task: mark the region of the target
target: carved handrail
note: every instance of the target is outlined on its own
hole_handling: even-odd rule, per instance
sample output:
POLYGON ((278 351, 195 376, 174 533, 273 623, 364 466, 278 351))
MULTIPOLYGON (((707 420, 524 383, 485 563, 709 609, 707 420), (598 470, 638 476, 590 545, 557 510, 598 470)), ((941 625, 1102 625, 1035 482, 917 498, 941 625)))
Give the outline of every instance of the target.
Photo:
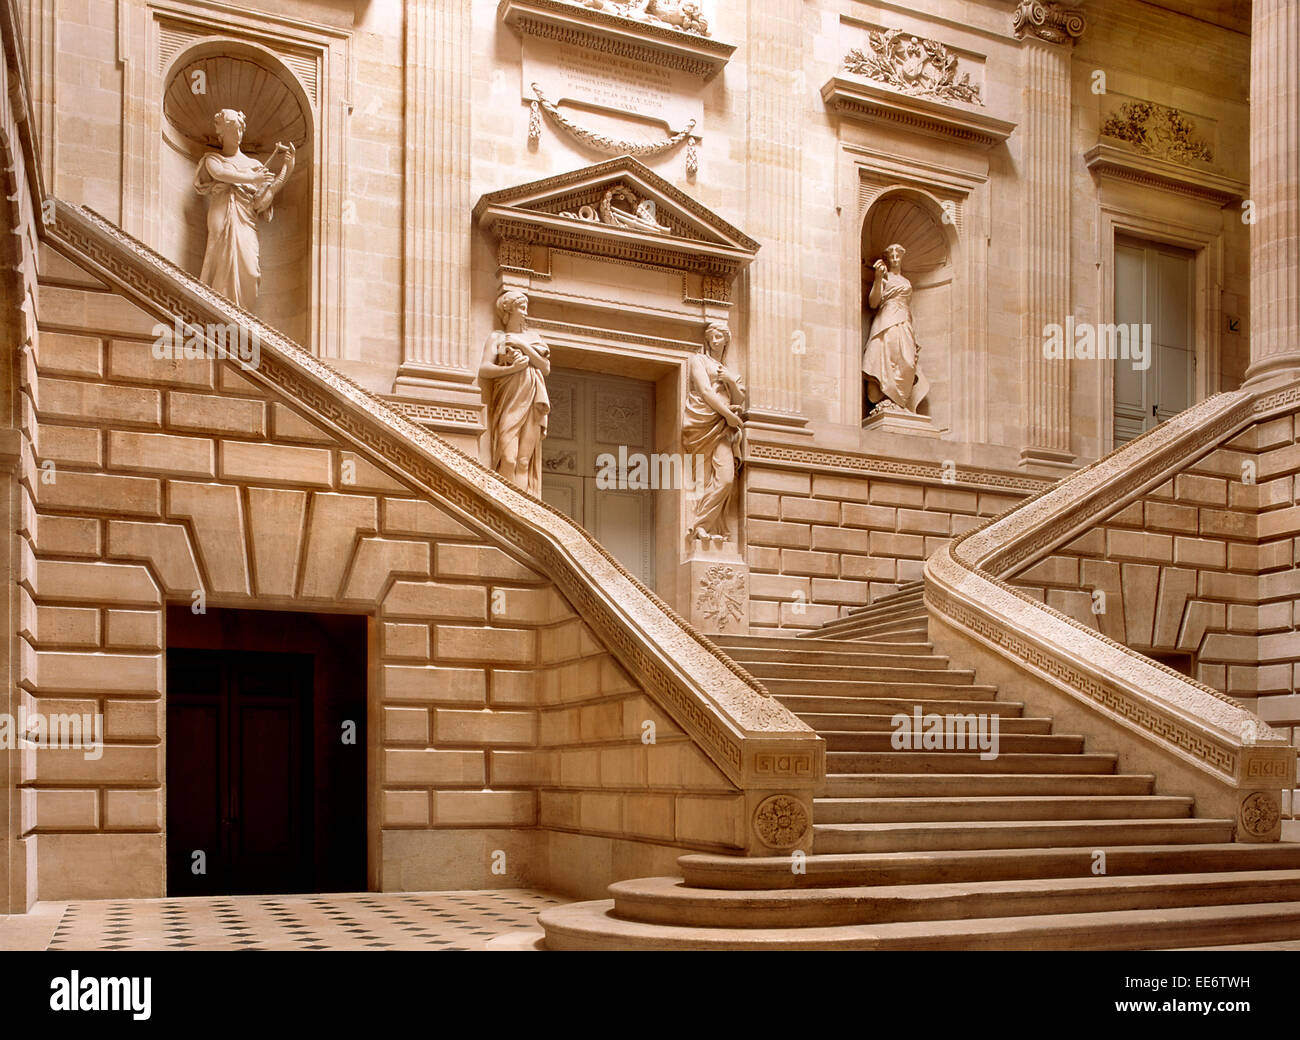
POLYGON ((1235 789, 1253 787, 1277 790, 1294 780, 1295 756, 1284 737, 1232 699, 1141 654, 1015 588, 1004 579, 1036 561, 1209 452, 1264 415, 1300 402, 1300 386, 1262 395, 1246 390, 1217 394, 953 541, 925 562, 926 604, 935 617, 970 635, 1016 665, 1041 676, 1075 698, 1099 708, 1215 780, 1235 789))
POLYGON ((645 689, 739 788, 810 791, 824 776, 824 744, 815 732, 770 696, 764 687, 630 574, 586 532, 561 513, 524 492, 449 443, 410 420, 252 314, 241 309, 93 211, 59 201, 45 234, 150 313, 196 325, 244 326, 259 338, 260 364, 244 373, 300 403, 343 442, 351 443, 395 470, 475 531, 540 567, 645 689))

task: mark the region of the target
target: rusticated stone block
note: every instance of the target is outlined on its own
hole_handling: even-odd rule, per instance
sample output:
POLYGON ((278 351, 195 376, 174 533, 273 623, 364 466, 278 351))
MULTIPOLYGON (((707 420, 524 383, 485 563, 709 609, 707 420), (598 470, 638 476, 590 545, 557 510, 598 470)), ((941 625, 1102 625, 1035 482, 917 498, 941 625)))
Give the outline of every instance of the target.
POLYGON ((220 474, 225 479, 328 487, 332 484, 333 452, 320 448, 224 440, 220 446, 220 474))
POLYGON ((42 419, 59 418, 82 422, 98 420, 108 423, 120 423, 157 427, 161 422, 162 395, 159 390, 98 383, 42 378, 39 387, 38 412, 42 419))
POLYGON ((397 785, 458 786, 482 787, 485 782, 485 754, 480 750, 404 749, 386 748, 383 753, 385 783, 397 785))
POLYGON ((53 474, 53 480, 37 479, 34 489, 37 505, 43 511, 69 510, 90 511, 108 514, 157 517, 161 511, 161 485, 157 479, 111 474, 70 472, 59 470, 53 474))
POLYGON ((173 476, 213 477, 215 470, 215 449, 213 440, 165 434, 110 430, 108 436, 109 468, 168 474, 173 476))
POLYGON ((167 396, 167 424, 173 429, 218 435, 263 438, 266 433, 265 404, 260 401, 172 391, 167 396))
POLYGON ((429 666, 396 665, 390 664, 383 667, 384 685, 383 695, 385 700, 448 703, 465 703, 481 706, 486 704, 487 673, 482 669, 429 666))

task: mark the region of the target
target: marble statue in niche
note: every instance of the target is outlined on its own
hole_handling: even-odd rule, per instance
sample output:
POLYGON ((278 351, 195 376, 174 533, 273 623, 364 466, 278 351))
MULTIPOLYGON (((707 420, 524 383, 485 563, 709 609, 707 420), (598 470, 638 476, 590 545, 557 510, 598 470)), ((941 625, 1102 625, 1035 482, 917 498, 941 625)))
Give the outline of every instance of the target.
POLYGON ((205 153, 197 167, 194 180, 195 191, 208 198, 207 240, 199 279, 243 308, 251 308, 259 292, 260 270, 257 218, 272 220, 274 199, 293 170, 297 153, 293 144, 278 143, 265 164, 243 153, 240 148, 247 124, 243 112, 224 108, 214 115, 214 131, 222 147, 205 153), (278 155, 282 157, 279 170, 274 173, 269 167, 278 155))
POLYGON ((478 373, 486 408, 491 448, 491 465, 496 472, 532 495, 540 497, 542 464, 541 442, 545 436, 551 407, 546 385, 551 366, 549 349, 540 334, 527 328, 528 296, 520 290, 507 289, 496 300, 496 312, 502 328, 491 333, 485 343, 478 373))
POLYGON ((901 272, 901 263, 906 251, 902 245, 895 243, 884 249, 884 259, 878 259, 873 263, 874 277, 868 298, 868 305, 875 310, 863 356, 862 368, 866 381, 867 400, 872 410, 896 408, 913 414, 929 392, 929 384, 919 365, 920 346, 915 340, 911 308, 912 284, 901 272))
POLYGON ((698 493, 690 535, 698 540, 729 535, 726 513, 735 492, 743 420, 748 403, 748 393, 739 375, 725 366, 722 361, 732 338, 727 325, 716 321, 706 325, 703 348, 689 359, 688 388, 682 427, 683 450, 688 455, 703 456, 703 481, 698 493))

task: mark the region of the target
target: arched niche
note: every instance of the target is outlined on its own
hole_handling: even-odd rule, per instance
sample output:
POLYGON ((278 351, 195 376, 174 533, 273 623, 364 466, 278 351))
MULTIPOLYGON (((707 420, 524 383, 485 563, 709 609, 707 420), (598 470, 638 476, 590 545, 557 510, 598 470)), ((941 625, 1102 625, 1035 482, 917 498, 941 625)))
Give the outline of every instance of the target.
POLYGON ((861 297, 863 347, 875 313, 867 301, 874 276, 873 265, 889 245, 899 243, 906 249, 901 272, 913 283, 912 310, 914 333, 920 348, 920 366, 930 383, 930 390, 918 413, 931 417, 940 429, 950 427, 952 392, 951 359, 954 314, 953 277, 957 251, 957 239, 953 220, 944 221, 944 205, 925 192, 910 188, 887 189, 874 199, 864 215, 861 231, 861 297))
POLYGON ((261 288, 253 311, 301 344, 310 345, 310 306, 315 125, 314 110, 299 80, 273 52, 250 42, 207 37, 177 54, 164 73, 160 193, 158 204, 164 216, 159 225, 161 251, 196 277, 201 270, 205 245, 208 199, 194 191, 194 171, 204 152, 219 146, 213 130, 213 114, 224 108, 244 112, 247 125, 242 151, 265 162, 278 142, 295 144, 296 168, 276 198, 271 221, 259 220, 261 288))

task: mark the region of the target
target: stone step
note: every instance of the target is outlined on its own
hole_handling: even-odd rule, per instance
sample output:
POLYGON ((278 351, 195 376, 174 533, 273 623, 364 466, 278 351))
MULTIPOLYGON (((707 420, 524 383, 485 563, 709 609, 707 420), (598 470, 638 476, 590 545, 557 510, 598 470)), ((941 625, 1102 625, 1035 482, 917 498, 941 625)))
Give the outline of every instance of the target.
MULTIPOLYGON (((821 713, 799 713, 800 719, 819 732, 832 731, 853 731, 864 732, 879 731, 892 732, 894 715, 881 714, 821 713)), ((1003 714, 1000 709, 1001 702, 992 702, 993 706, 985 707, 986 711, 998 710, 1000 715, 999 726, 1001 734, 1016 733, 1030 733, 1045 734, 1050 733, 1053 723, 1052 718, 1021 718, 1003 714)))
POLYGON ((824 797, 891 798, 1033 796, 1142 795, 1152 793, 1155 778, 1148 774, 912 774, 904 773, 869 775, 828 773, 824 797))
POLYGON ((1192 815, 1194 801, 1191 797, 1144 795, 1104 795, 1082 796, 1041 795, 1027 796, 880 797, 876 798, 828 797, 814 799, 814 819, 817 824, 883 822, 1053 820, 1188 818, 1192 815))
POLYGON ((871 679, 872 673, 887 669, 892 672, 901 669, 927 676, 942 675, 958 669, 948 669, 948 659, 938 655, 918 654, 857 654, 820 654, 815 651, 766 650, 760 651, 728 650, 727 656, 755 675, 768 675, 793 679, 814 679, 820 675, 830 679, 871 679))
POLYGON ((869 621, 892 620, 902 617, 914 618, 925 615, 926 608, 921 594, 910 594, 896 599, 891 597, 889 601, 880 601, 863 607, 855 608, 846 614, 824 624, 823 628, 850 620, 857 621, 869 621))
POLYGON ((970 821, 907 823, 814 824, 814 854, 1025 848, 1086 847, 1096 850, 1118 845, 1184 844, 1232 841, 1234 825, 1233 820, 1193 819, 1120 820, 970 821))
POLYGON ((1234 904, 1200 907, 1166 908, 943 921, 901 922, 786 929, 715 929, 660 925, 621 920, 613 915, 613 899, 551 907, 538 915, 550 950, 942 950, 1155 949, 1283 940, 1300 936, 1300 902, 1234 904))
MULTIPOLYGON (((779 678, 764 680, 764 684, 773 695, 807 695, 891 699, 910 698, 912 703, 922 700, 960 699, 993 701, 997 693, 996 686, 957 681, 953 682, 880 681, 840 682, 833 680, 788 680, 779 678)), ((945 677, 948 673, 937 673, 936 680, 945 677)))
POLYGON ((1114 771, 1117 757, 1113 754, 1091 753, 1078 754, 1062 753, 1004 753, 993 759, 981 759, 978 752, 940 751, 882 751, 878 752, 827 752, 827 772, 868 774, 877 773, 935 773, 954 774, 977 773, 1109 773, 1114 771))
POLYGON ((993 704, 1000 715, 1016 717, 1023 712, 1023 703, 989 699, 949 699, 949 695, 956 696, 974 691, 976 697, 986 694, 986 690, 973 687, 955 687, 948 690, 933 687, 928 696, 923 698, 896 696, 856 697, 808 695, 804 694, 782 694, 776 698, 792 712, 822 712, 836 714, 890 715, 900 712, 911 714, 918 705, 923 712, 958 713, 989 711, 993 704))
MULTIPOLYGON (((1050 734, 1015 734, 1002 731, 999 718, 999 729, 996 750, 999 756, 1010 753, 1043 753, 1076 754, 1084 751, 1084 737, 1076 735, 1050 734)), ((842 731, 828 730, 818 732, 825 739, 827 751, 894 751, 893 741, 896 735, 891 731, 842 731)), ((979 747, 980 731, 973 727, 969 733, 962 732, 961 737, 966 748, 979 747)), ((987 723, 983 734, 992 749, 991 723, 987 723)))
POLYGON ((837 652, 926 654, 933 651, 933 643, 910 640, 902 641, 869 639, 863 640, 850 639, 844 640, 815 638, 815 629, 797 635, 757 634, 733 635, 710 635, 710 639, 725 650, 750 647, 761 649, 784 649, 803 650, 825 646, 837 652))
POLYGON ((895 619, 865 620, 848 618, 840 621, 829 622, 818 631, 823 637, 837 639, 869 638, 902 641, 918 635, 923 639, 928 637, 928 624, 924 617, 901 616, 895 619))
MULTIPOLYGON (((974 672, 970 670, 947 669, 943 670, 904 668, 855 668, 838 670, 834 668, 821 669, 807 665, 796 665, 797 674, 778 670, 781 666, 767 665, 753 672, 775 693, 774 684, 795 693, 808 686, 810 692, 824 692, 828 694, 854 695, 860 687, 877 688, 881 686, 900 687, 915 685, 960 686, 968 688, 974 684, 974 672)), ((986 684, 985 690, 996 691, 996 687, 986 684)))
MULTIPOLYGON (((685 854, 677 859, 677 868, 691 887, 723 889, 794 888, 929 884, 977 881, 1089 877, 1099 862, 1093 848, 1018 848, 823 855, 807 855, 794 871, 792 856, 746 857, 704 853, 685 854)), ((1273 870, 1300 870, 1300 843, 1249 844, 1228 843, 1104 846, 1106 876, 1273 870)))
POLYGON ((805 928, 885 922, 924 921, 941 922, 1000 917, 1220 905, 1300 902, 1300 870, 1278 870, 1160 875, 1101 876, 920 885, 798 889, 725 890, 692 888, 676 877, 645 878, 615 883, 609 887, 616 917, 627 921, 706 928, 805 928))

